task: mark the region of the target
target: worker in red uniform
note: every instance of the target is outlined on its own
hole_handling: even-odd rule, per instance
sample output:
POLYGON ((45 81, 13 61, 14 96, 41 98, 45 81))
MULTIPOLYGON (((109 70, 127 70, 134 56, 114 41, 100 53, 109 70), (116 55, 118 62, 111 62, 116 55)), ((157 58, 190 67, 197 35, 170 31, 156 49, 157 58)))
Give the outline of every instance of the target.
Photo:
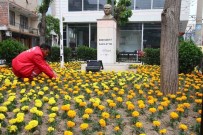
POLYGON ((12 60, 12 70, 13 72, 19 79, 28 78, 31 80, 35 77, 39 75, 42 71, 43 72, 50 78, 56 78, 57 76, 56 74, 51 68, 48 64, 45 59, 48 55, 51 49, 51 48, 49 45, 45 44, 41 44, 40 46, 36 46, 32 48, 21 53, 12 60))

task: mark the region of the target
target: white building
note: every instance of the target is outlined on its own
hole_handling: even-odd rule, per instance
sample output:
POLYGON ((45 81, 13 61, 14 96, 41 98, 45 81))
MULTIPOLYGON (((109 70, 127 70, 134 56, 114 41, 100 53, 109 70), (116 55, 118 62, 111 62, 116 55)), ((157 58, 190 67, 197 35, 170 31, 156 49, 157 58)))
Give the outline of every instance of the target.
MULTIPOLYGON (((85 45, 91 47, 96 48, 97 44, 97 19, 101 19, 104 14, 103 10, 103 6, 106 4, 106 0, 55 0, 51 7, 52 15, 56 17, 60 18, 60 9, 62 14, 64 28, 63 32, 64 46, 73 48, 77 47, 81 45, 85 45)), ((120 33, 119 46, 118 51, 123 52, 132 52, 137 50, 141 50, 146 47, 159 48, 160 44, 161 26, 161 13, 163 9, 165 0, 132 0, 132 6, 131 6, 133 14, 131 18, 129 18, 129 22, 127 25, 120 27, 120 33)), ((188 22, 190 9, 190 0, 182 0, 180 22, 180 32, 185 32, 186 27, 188 22)))

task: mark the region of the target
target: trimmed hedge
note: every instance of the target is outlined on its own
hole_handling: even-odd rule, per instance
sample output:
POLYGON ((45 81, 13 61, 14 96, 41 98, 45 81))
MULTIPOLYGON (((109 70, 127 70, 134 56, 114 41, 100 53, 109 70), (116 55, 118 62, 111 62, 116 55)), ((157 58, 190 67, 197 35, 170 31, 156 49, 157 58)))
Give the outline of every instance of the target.
POLYGON ((87 60, 96 60, 97 58, 97 50, 93 48, 90 48, 86 46, 79 46, 76 50, 77 55, 77 59, 80 60, 86 61, 87 60))
POLYGON ((23 44, 13 39, 9 39, 5 40, 4 39, 1 43, 0 41, 0 49, 1 59, 5 59, 6 61, 6 63, 5 64, 9 66, 11 66, 12 59, 14 58, 23 51, 27 49, 23 44))

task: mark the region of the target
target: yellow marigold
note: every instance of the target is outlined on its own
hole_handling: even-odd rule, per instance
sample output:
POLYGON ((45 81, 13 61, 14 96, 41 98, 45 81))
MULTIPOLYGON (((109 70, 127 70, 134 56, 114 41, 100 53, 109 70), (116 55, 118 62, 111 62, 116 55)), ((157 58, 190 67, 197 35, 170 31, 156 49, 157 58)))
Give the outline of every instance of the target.
POLYGON ((51 113, 50 115, 49 113, 49 118, 55 118, 57 116, 56 113, 51 113))
POLYGON ((90 108, 86 108, 85 111, 86 114, 92 114, 93 112, 94 111, 90 108))
POLYGON ((137 128, 142 128, 143 126, 141 122, 136 122, 135 125, 137 128))
POLYGON ((100 119, 99 122, 99 123, 101 127, 105 127, 106 125, 106 121, 104 119, 100 119))
POLYGON ((142 103, 137 106, 141 109, 145 108, 145 104, 143 103, 142 103))
POLYGON ((127 105, 127 109, 130 110, 134 110, 135 108, 134 104, 131 103, 127 105))
POLYGON ((0 113, 0 120, 4 120, 5 119, 5 115, 2 113, 0 113))
POLYGON ((110 116, 111 115, 107 112, 102 112, 102 117, 106 119, 108 119, 110 116))
POLYGON ((187 125, 183 124, 181 124, 180 123, 179 128, 185 131, 188 129, 187 125))
POLYGON ((123 101, 122 97, 117 97, 117 99, 115 99, 119 102, 122 102, 123 101))
POLYGON ((81 117, 84 119, 88 119, 89 118, 89 114, 85 114, 81 117))
POLYGON ((157 109, 160 111, 164 110, 163 106, 160 105, 160 107, 159 105, 157 109))
POLYGON ((67 124, 68 127, 71 128, 75 126, 75 123, 72 121, 68 121, 67 124))
POLYGON ((66 104, 68 105, 63 105, 61 106, 61 110, 66 111, 70 110, 70 104, 66 104))
POLYGON ((160 129, 159 132, 161 134, 166 134, 167 130, 165 129, 160 129))
POLYGON ((153 126, 159 127, 161 123, 158 121, 153 121, 153 126))
POLYGON ((16 125, 10 125, 12 126, 8 126, 8 129, 9 133, 13 133, 17 131, 18 129, 16 125))
POLYGON ((176 111, 180 112, 184 112, 184 109, 182 107, 178 107, 177 109, 176 107, 176 111))
POLYGON ((116 105, 116 103, 112 102, 110 103, 109 104, 110 107, 115 107, 116 105))
POLYGON ((87 104, 86 102, 81 102, 80 101, 79 106, 85 107, 87 104))
POLYGON ((69 110, 67 113, 67 114, 70 118, 74 118, 76 116, 76 112, 73 110, 69 110))
POLYGON ((149 110, 151 113, 155 113, 156 112, 156 108, 149 108, 149 110))
POLYGON ((66 131, 65 130, 64 135, 72 135, 74 134, 70 131, 66 131))
POLYGON ((116 115, 117 120, 118 119, 121 118, 121 115, 116 115))
POLYGON ((175 119, 176 119, 180 116, 175 112, 171 112, 170 114, 170 118, 175 119))
POLYGON ((199 123, 201 123, 201 118, 196 118, 196 122, 199 123))
POLYGON ((55 112, 56 112, 60 109, 56 106, 54 107, 52 107, 51 110, 55 112))
POLYGON ((117 125, 115 128, 114 126, 114 131, 119 131, 120 129, 119 125, 118 127, 117 125))
POLYGON ((55 119, 53 118, 49 118, 48 121, 50 123, 54 122, 55 119))
POLYGON ((8 110, 6 106, 0 106, 0 112, 7 112, 8 110))
POLYGON ((99 104, 98 109, 102 111, 103 110, 105 109, 105 106, 101 105, 100 106, 99 104))
POLYGON ((183 103, 183 104, 185 108, 189 108, 190 106, 190 104, 188 103, 183 103))
POLYGON ((139 116, 139 112, 137 111, 133 111, 132 114, 133 117, 138 117, 139 116))
POLYGON ((48 127, 47 131, 50 132, 54 131, 55 129, 52 127, 48 127))
POLYGON ((88 123, 82 123, 80 126, 81 131, 82 130, 86 130, 89 126, 88 123))

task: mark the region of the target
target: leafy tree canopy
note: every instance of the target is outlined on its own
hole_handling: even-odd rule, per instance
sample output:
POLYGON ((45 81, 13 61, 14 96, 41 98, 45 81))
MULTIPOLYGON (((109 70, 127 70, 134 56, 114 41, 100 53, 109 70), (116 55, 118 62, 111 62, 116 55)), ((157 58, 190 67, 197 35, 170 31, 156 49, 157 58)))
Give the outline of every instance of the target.
POLYGON ((51 31, 53 31, 58 35, 60 35, 60 26, 59 22, 60 20, 59 19, 54 17, 50 15, 47 15, 46 18, 46 36, 47 38, 51 37, 51 33, 50 35, 51 31))
MULTIPOLYGON (((132 10, 130 8, 131 4, 131 0, 114 0, 114 17, 117 22, 119 26, 125 25, 129 20, 129 19, 132 15, 132 10)), ((108 5, 109 4, 112 4, 112 0, 107 0, 108 5)))

